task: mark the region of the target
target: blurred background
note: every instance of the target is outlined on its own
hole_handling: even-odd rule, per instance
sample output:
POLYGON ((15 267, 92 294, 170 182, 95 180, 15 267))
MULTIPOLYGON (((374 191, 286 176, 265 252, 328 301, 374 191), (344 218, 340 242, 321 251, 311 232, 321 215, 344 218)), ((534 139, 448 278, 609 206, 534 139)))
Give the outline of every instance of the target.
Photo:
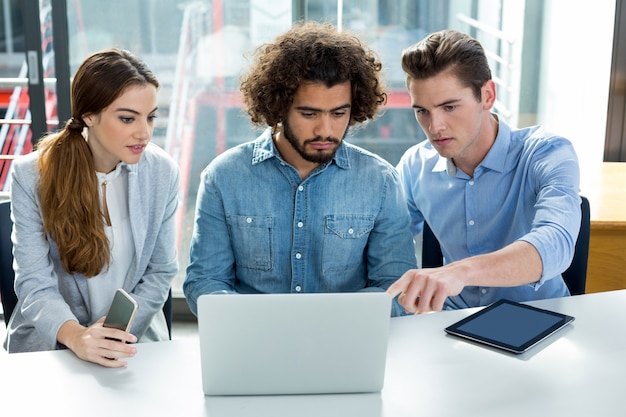
POLYGON ((579 154, 583 176, 582 189, 588 195, 594 192, 594 182, 602 161, 625 161, 624 116, 624 81, 626 30, 619 31, 625 13, 620 0, 452 0, 158 0, 0 0, 0 198, 6 197, 12 158, 30 152, 43 133, 55 130, 69 118, 69 83, 76 68, 87 55, 107 47, 126 48, 145 60, 160 80, 159 111, 153 140, 177 159, 182 171, 177 242, 180 259, 180 275, 174 280, 175 312, 185 310, 182 290, 200 171, 216 156, 228 148, 255 138, 261 132, 251 126, 241 108, 242 103, 238 88, 240 73, 247 69, 249 53, 302 19, 333 23, 340 30, 353 32, 380 55, 383 62, 389 102, 377 119, 350 133, 347 140, 377 153, 395 165, 406 148, 425 139, 414 118, 400 65, 400 52, 432 31, 448 28, 464 31, 480 40, 486 48, 498 89, 497 113, 515 127, 540 124, 572 140, 579 154))

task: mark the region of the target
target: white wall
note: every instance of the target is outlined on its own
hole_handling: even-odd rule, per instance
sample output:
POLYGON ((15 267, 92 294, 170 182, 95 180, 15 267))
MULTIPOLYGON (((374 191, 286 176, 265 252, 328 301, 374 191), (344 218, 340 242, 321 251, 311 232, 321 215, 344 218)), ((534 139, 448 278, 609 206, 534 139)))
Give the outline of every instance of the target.
POLYGON ((598 178, 603 157, 606 126, 615 10, 615 0, 596 0, 592 2, 580 0, 548 0, 546 17, 544 25, 545 47, 543 83, 540 87, 540 96, 542 100, 538 122, 550 130, 568 138, 572 141, 578 154, 581 168, 581 191, 593 201, 593 196, 598 190, 598 178))

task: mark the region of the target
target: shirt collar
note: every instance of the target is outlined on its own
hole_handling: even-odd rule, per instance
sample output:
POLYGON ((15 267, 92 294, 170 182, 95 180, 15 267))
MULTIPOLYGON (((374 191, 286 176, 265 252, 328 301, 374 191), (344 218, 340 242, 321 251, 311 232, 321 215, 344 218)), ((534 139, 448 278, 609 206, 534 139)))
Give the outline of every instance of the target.
POLYGON ((122 161, 120 161, 116 166, 114 170, 108 173, 96 172, 98 179, 101 184, 106 181, 107 182, 112 182, 121 175, 123 169, 127 169, 129 171, 133 171, 132 166, 122 161))
MULTIPOLYGON (((481 167, 498 172, 502 172, 505 170, 506 160, 510 146, 510 127, 499 117, 499 126, 496 138, 491 148, 483 160, 477 168, 481 167)), ((439 155, 438 159, 433 168, 432 172, 439 172, 446 171, 451 176, 455 176, 457 169, 452 160, 439 155)))
MULTIPOLYGON (((282 160, 282 159, 272 139, 271 129, 268 128, 258 137, 254 144, 251 164, 255 165, 271 158, 275 157, 282 160)), ((343 140, 339 148, 338 148, 332 161, 340 168, 347 169, 350 167, 346 143, 343 140)), ((328 165, 327 163, 322 166, 328 165)))
POLYGON ((275 156, 279 156, 278 152, 274 145, 272 140, 271 129, 268 128, 258 137, 254 144, 252 159, 251 164, 255 165, 262 162, 275 156))
POLYGON ((499 118, 498 134, 492 146, 483 160, 479 165, 487 169, 499 172, 505 171, 506 161, 510 146, 511 140, 511 134, 510 127, 499 118))

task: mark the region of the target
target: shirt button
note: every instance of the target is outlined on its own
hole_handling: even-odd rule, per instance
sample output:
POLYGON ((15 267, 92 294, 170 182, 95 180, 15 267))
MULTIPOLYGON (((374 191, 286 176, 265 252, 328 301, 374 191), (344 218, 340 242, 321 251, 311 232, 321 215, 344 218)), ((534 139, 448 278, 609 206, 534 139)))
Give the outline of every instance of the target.
POLYGON ((297 227, 301 228, 302 226, 303 228, 303 221, 302 223, 301 221, 297 223, 297 227))
POLYGON ((246 217, 246 222, 248 223, 252 223, 253 219, 249 217, 247 219, 246 217))
POLYGON ((470 220, 469 223, 470 226, 472 226, 476 223, 472 220, 470 220))
POLYGON ((302 289, 300 285, 298 285, 295 287, 295 291, 297 292, 301 292, 302 289))
POLYGON ((481 292, 484 296, 487 292, 487 289, 483 288, 481 291, 481 292))
POLYGON ((295 259, 301 259, 302 257, 301 253, 296 253, 295 257, 297 258, 295 259))
POLYGON ((348 234, 352 235, 354 232, 355 231, 351 228, 349 229, 348 230, 348 234))
POLYGON ((304 187, 303 186, 299 186, 298 189, 298 191, 303 191, 304 189, 304 187))
POLYGON ((474 181, 472 180, 470 180, 469 183, 469 185, 474 185, 474 181))

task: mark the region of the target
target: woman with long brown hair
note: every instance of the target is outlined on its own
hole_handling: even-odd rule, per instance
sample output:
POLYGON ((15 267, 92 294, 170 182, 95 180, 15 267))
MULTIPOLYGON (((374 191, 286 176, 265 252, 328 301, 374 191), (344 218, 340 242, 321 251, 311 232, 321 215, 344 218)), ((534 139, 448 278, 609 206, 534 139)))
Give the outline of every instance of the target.
POLYGON ((175 214, 178 202, 179 169, 163 150, 150 143, 157 111, 158 80, 145 64, 127 51, 110 49, 90 55, 79 67, 72 82, 72 117, 61 131, 46 136, 39 143, 36 151, 17 160, 14 165, 11 187, 12 216, 14 221, 13 239, 16 277, 15 288, 19 300, 10 321, 5 347, 10 352, 49 350, 67 347, 82 359, 112 367, 124 366, 126 362, 112 359, 134 356, 136 349, 131 344, 138 341, 164 340, 168 338, 166 323, 161 310, 178 267, 175 245, 175 214), (139 307, 132 328, 127 332, 101 326, 117 288, 124 288, 137 302, 139 307))

